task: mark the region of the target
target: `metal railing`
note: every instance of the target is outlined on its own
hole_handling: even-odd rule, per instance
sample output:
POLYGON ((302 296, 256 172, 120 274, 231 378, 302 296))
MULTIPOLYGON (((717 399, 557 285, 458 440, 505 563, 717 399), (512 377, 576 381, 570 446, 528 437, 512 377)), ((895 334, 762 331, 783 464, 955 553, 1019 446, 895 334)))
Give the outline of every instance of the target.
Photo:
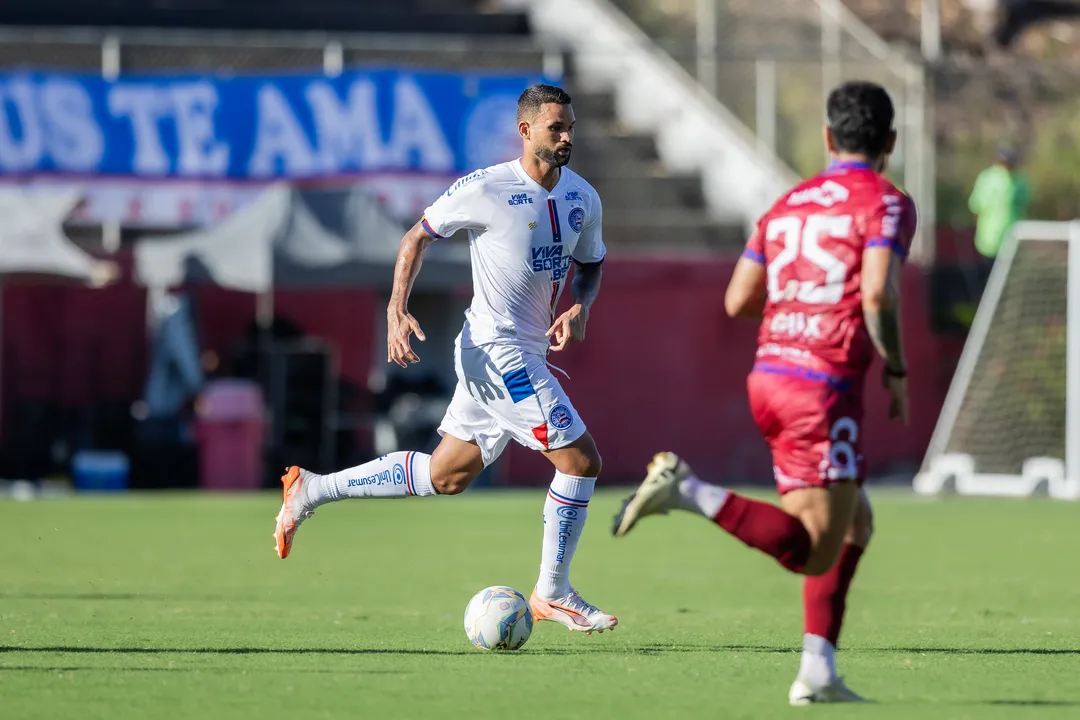
POLYGON ((840 0, 694 0, 611 0, 700 83, 703 91, 716 97, 749 127, 754 129, 761 143, 804 177, 820 170, 824 155, 821 137, 827 91, 844 80, 860 78, 879 82, 890 90, 897 108, 898 147, 891 164, 890 175, 917 200, 921 231, 911 254, 916 261, 929 262, 934 255, 935 177, 932 119, 926 76, 921 59, 891 46, 850 12, 840 0))

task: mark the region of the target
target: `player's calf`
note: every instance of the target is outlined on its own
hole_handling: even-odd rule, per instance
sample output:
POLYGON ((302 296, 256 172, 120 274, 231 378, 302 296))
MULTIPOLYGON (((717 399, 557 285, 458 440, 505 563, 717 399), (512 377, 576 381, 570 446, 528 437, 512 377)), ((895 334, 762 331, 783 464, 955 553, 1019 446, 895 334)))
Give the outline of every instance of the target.
POLYGON ((806 575, 814 576, 826 573, 835 565, 851 529, 862 492, 854 480, 833 483, 826 487, 801 488, 788 491, 781 497, 781 504, 785 512, 799 520, 804 527, 810 539, 810 551, 801 572, 806 575))
POLYGON ((792 702, 799 698, 808 701, 833 701, 829 688, 844 687, 837 674, 835 657, 845 613, 847 596, 863 553, 873 531, 873 519, 869 501, 864 491, 860 490, 855 497, 854 517, 844 535, 844 541, 837 558, 827 571, 819 575, 805 577, 803 586, 804 632, 803 651, 797 680, 792 687, 792 702))
POLYGON ((853 545, 864 549, 869 545, 874 533, 874 519, 872 507, 866 492, 861 490, 856 508, 854 519, 845 538, 845 544, 853 545))

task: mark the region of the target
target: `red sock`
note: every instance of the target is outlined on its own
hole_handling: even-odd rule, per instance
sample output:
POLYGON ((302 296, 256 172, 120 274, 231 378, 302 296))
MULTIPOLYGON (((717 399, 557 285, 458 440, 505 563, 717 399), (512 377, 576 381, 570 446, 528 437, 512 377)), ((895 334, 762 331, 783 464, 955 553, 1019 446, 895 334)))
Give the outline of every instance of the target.
POLYGON ((727 498, 713 519, 715 523, 745 544, 772 556, 782 565, 793 572, 801 572, 811 553, 811 539, 802 522, 775 505, 746 498, 732 493, 727 498))
POLYGON ((826 638, 836 648, 846 607, 846 598, 851 584, 864 549, 847 543, 842 550, 839 558, 834 566, 825 574, 818 576, 809 576, 805 578, 803 590, 804 614, 804 632, 826 638))

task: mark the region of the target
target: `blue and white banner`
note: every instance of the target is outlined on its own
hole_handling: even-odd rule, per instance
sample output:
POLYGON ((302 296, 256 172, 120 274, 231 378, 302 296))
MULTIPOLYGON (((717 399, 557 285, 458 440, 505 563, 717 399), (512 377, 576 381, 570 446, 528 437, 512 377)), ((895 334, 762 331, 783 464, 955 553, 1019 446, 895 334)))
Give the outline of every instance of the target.
POLYGON ((383 70, 347 72, 339 76, 301 75, 219 77, 187 75, 165 76, 126 76, 110 82, 98 76, 33 72, 0 74, 0 173, 7 175, 71 174, 82 176, 238 180, 296 179, 370 173, 459 174, 513 157, 520 149, 514 116, 517 95, 537 78, 504 75, 425 73, 383 70))

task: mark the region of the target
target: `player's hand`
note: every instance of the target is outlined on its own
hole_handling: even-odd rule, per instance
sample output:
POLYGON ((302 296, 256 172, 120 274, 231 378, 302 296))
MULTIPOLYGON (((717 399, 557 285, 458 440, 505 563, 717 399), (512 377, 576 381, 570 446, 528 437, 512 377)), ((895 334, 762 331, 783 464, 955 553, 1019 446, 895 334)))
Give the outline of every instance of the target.
POLYGON ((902 424, 907 425, 909 417, 908 408, 907 377, 890 374, 886 368, 883 372, 883 384, 890 395, 889 419, 899 420, 902 424))
POLYGON ((418 363, 420 359, 410 346, 410 335, 415 334, 420 341, 425 341, 426 337, 415 318, 407 312, 390 311, 388 315, 388 362, 394 362, 403 368, 412 363, 418 363))
POLYGON ((547 337, 554 338, 555 345, 551 346, 552 351, 562 351, 572 342, 584 342, 587 321, 589 316, 589 309, 577 303, 560 316, 546 333, 547 337))

